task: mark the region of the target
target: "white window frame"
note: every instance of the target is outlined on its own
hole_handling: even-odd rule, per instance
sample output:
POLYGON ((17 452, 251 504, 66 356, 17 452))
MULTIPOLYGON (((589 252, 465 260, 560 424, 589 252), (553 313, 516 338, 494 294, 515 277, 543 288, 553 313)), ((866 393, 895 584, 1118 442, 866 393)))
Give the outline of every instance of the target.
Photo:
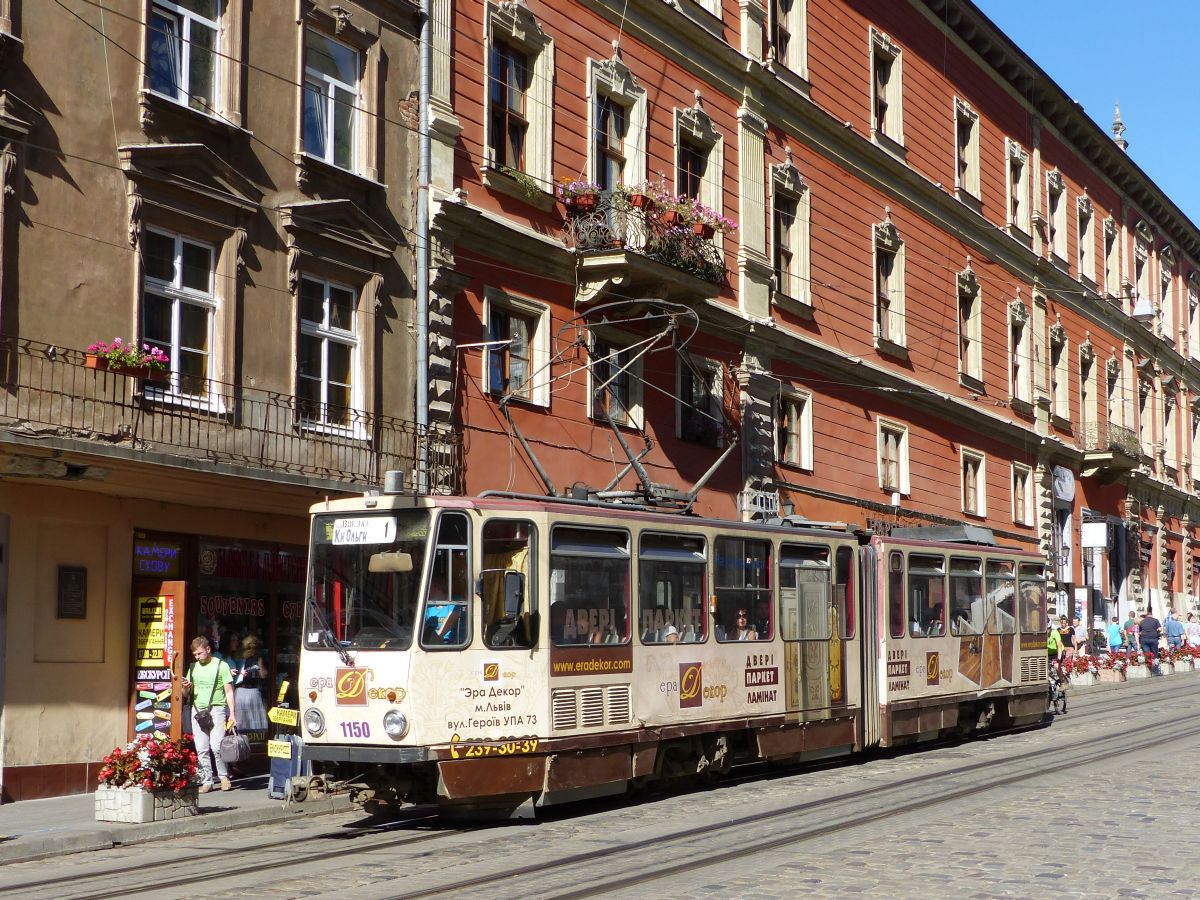
POLYGON ((1028 154, 1021 145, 1014 141, 1006 138, 1006 221, 1010 232, 1016 230, 1023 237, 1029 237, 1031 233, 1031 210, 1029 180, 1030 161, 1028 154), (1015 198, 1017 205, 1015 211, 1012 206, 1015 198))
POLYGON ((875 334, 876 346, 904 348, 906 344, 905 263, 904 244, 895 225, 890 220, 890 210, 884 222, 873 226, 873 251, 872 255, 873 275, 873 290, 875 297, 875 334), (887 282, 888 302, 882 302, 879 267, 881 253, 891 254, 893 258, 892 269, 887 282))
POLYGON ((890 149, 902 150, 904 146, 903 93, 903 58, 901 49, 886 33, 870 27, 870 119, 872 138, 881 145, 890 149), (890 63, 887 82, 884 86, 884 100, 887 106, 883 122, 877 122, 876 105, 878 88, 876 76, 877 60, 890 63))
MULTIPOLYGON (((504 309, 533 320, 533 332, 529 338, 530 350, 530 393, 528 397, 513 394, 508 401, 547 408, 550 404, 550 310, 547 305, 492 287, 486 287, 484 297, 483 320, 483 342, 491 342, 492 311, 497 308, 504 309)), ((483 356, 483 366, 482 380, 486 394, 498 399, 503 396, 501 386, 491 385, 491 355, 498 350, 487 347, 483 356)))
POLYGON ((1137 424, 1139 447, 1143 456, 1154 458, 1154 412, 1157 403, 1153 383, 1140 375, 1137 379, 1137 395, 1136 400, 1137 424))
POLYGON ((626 185, 635 185, 647 180, 646 144, 647 136, 647 92, 637 81, 630 70, 618 56, 608 60, 588 59, 588 170, 592 181, 597 181, 596 175, 598 161, 595 157, 596 105, 600 97, 606 97, 626 110, 626 133, 622 142, 624 160, 621 182, 626 185))
POLYGON ((1104 233, 1105 265, 1103 290, 1109 298, 1118 298, 1120 294, 1120 242, 1118 238, 1118 229, 1114 219, 1109 217, 1104 220, 1104 233))
POLYGON ((1200 486, 1200 400, 1192 400, 1190 423, 1191 432, 1190 451, 1190 475, 1193 487, 1200 486))
MULTIPOLYGON (((807 10, 808 0, 792 0, 791 7, 786 13, 784 26, 790 38, 786 54, 780 54, 776 45, 774 34, 768 34, 767 38, 770 42, 773 61, 806 80, 808 79, 808 53, 807 10)), ((772 21, 779 16, 778 0, 766 0, 766 2, 775 5, 772 9, 772 21)))
MULTIPOLYGON (((712 394, 719 410, 723 411, 725 402, 724 391, 724 368, 720 362, 706 357, 690 356, 691 361, 699 372, 712 379, 712 394)), ((683 383, 685 364, 684 358, 680 357, 676 367, 676 376, 675 393, 677 399, 675 405, 675 436, 681 440, 697 443, 703 443, 684 437, 683 428, 684 387, 683 383)), ((716 446, 723 447, 725 443, 723 431, 724 422, 722 417, 714 423, 714 427, 723 429, 716 446)))
POLYGON ((1052 416, 1065 421, 1070 421, 1069 344, 1065 331, 1061 323, 1057 323, 1049 329, 1050 390, 1051 410, 1052 416))
POLYGON ((169 0, 152 0, 148 21, 147 62, 147 89, 155 95, 208 116, 218 115, 222 110, 222 101, 226 71, 222 62, 226 55, 223 45, 223 31, 222 22, 225 12, 226 2, 218 0, 215 19, 209 19, 169 0), (150 83, 150 59, 149 48, 153 38, 153 18, 157 8, 175 18, 181 29, 175 38, 179 48, 179 58, 176 70, 180 92, 180 96, 173 96, 154 89, 150 83), (191 106, 191 64, 192 28, 196 23, 214 32, 212 55, 212 96, 206 99, 210 101, 200 107, 191 106))
POLYGON ((954 97, 954 166, 956 194, 961 201, 966 197, 978 204, 982 199, 980 169, 980 123, 978 113, 963 99, 954 97), (969 137, 965 146, 960 149, 965 154, 966 172, 959 172, 960 143, 959 139, 960 129, 964 124, 969 128, 969 137))
POLYGON ((1175 280, 1176 258, 1172 247, 1166 246, 1161 249, 1158 256, 1159 264, 1159 315, 1161 335, 1164 340, 1173 346, 1177 343, 1179 337, 1176 326, 1174 284, 1175 280))
POLYGON ((778 464, 811 472, 813 468, 813 397, 809 392, 790 389, 779 392, 775 405, 775 456, 778 464), (784 426, 785 414, 789 407, 799 413, 785 418, 787 422, 794 423, 795 427, 786 429, 786 439, 781 443, 780 438, 785 436, 784 426), (795 446, 793 451, 793 437, 795 446))
POLYGON ((877 459, 879 488, 884 491, 908 496, 911 492, 909 468, 909 428, 902 423, 880 417, 877 421, 877 459), (885 440, 888 435, 894 436, 896 445, 899 485, 888 484, 885 456, 885 440))
POLYGON ((795 204, 795 218, 788 234, 787 248, 791 254, 791 265, 784 283, 777 283, 775 287, 777 298, 786 298, 807 307, 812 303, 810 286, 811 272, 811 204, 810 189, 798 170, 790 161, 771 166, 771 263, 774 270, 777 238, 777 201, 782 199, 795 204))
POLYGON ((1162 440, 1164 465, 1173 472, 1178 473, 1179 467, 1179 441, 1177 435, 1177 424, 1175 412, 1178 407, 1177 397, 1165 394, 1162 398, 1162 440))
POLYGON ((980 451, 970 449, 963 447, 960 451, 960 499, 963 513, 971 517, 986 518, 986 455, 980 451), (973 471, 974 483, 973 487, 968 484, 968 477, 973 471))
POLYGON ((1095 236, 1092 230, 1094 219, 1094 210, 1090 199, 1086 193, 1078 198, 1076 203, 1077 217, 1077 266, 1080 279, 1092 285, 1096 285, 1095 261, 1096 251, 1095 236))
MULTIPOLYGON (((705 111, 698 105, 688 109, 674 108, 674 141, 672 167, 676 193, 683 194, 682 186, 678 183, 679 169, 678 161, 680 147, 684 138, 696 147, 707 152, 704 172, 701 178, 698 201, 720 216, 723 206, 723 137, 705 111)), ((722 235, 718 232, 712 240, 720 247, 722 235)))
POLYGON ((1096 376, 1096 359, 1093 346, 1089 343, 1085 343, 1079 347, 1080 397, 1080 422, 1095 427, 1098 423, 1098 410, 1096 376))
POLYGON ((981 386, 983 381, 982 338, 982 294, 980 285, 969 263, 967 268, 957 275, 959 346, 959 373, 961 377, 970 379, 981 386), (965 301, 969 308, 969 313, 964 324, 962 313, 965 301), (967 346, 964 354, 964 342, 967 346))
POLYGON ((304 101, 301 102, 301 134, 305 154, 337 168, 357 174, 363 170, 363 143, 362 111, 364 104, 363 88, 365 54, 361 49, 339 40, 319 29, 306 27, 304 38, 305 65, 302 92, 310 91, 310 83, 315 81, 321 85, 325 114, 328 130, 325 147, 321 153, 303 141, 303 136, 306 130, 304 118, 304 101), (316 35, 354 54, 359 81, 354 85, 344 82, 332 76, 309 67, 307 59, 308 34, 316 35), (334 160, 334 147, 337 142, 334 131, 335 113, 337 107, 336 94, 339 89, 353 95, 355 99, 351 119, 351 158, 349 166, 343 166, 334 160))
POLYGON ((1017 525, 1029 526, 1033 525, 1033 472, 1032 467, 1013 461, 1011 473, 1012 507, 1012 521, 1017 525), (1018 504, 1018 496, 1022 502, 1018 504))
POLYGON ((483 107, 485 174, 497 168, 488 136, 491 108, 491 93, 490 86, 492 45, 498 40, 524 52, 529 61, 530 83, 526 96, 526 120, 528 124, 525 147, 524 173, 549 190, 553 184, 553 125, 554 41, 542 29, 533 13, 522 3, 498 3, 489 1, 487 5, 486 40, 484 50, 483 107))
MULTIPOLYGON (((1131 306, 1128 312, 1132 313, 1139 299, 1144 297, 1152 306, 1156 306, 1157 295, 1151 292, 1151 264, 1153 237, 1144 221, 1136 225, 1134 231, 1134 295, 1130 300, 1131 306)), ((1159 318, 1156 309, 1155 321, 1159 318)))
MULTIPOLYGON (((174 279, 169 283, 152 277, 143 271, 142 283, 143 305, 148 292, 171 300, 171 340, 169 370, 170 374, 165 382, 144 384, 144 393, 150 399, 218 413, 224 412, 224 402, 214 384, 217 367, 217 321, 220 305, 216 292, 216 281, 219 250, 218 246, 208 241, 198 240, 170 230, 147 226, 144 231, 174 240, 174 279), (207 311, 208 330, 207 339, 207 396, 181 392, 178 366, 181 346, 180 327, 180 306, 181 302, 207 311), (200 292, 182 286, 182 250, 184 242, 210 251, 209 292, 200 292)), ((139 332, 145 328, 143 319, 139 332)))
POLYGON ((1068 252, 1067 214, 1068 196, 1066 185, 1059 170, 1052 170, 1046 175, 1047 191, 1047 241, 1050 252, 1054 258, 1066 263, 1068 252))
POLYGON ((1200 359, 1200 272, 1193 271, 1187 278, 1188 346, 1187 354, 1192 360, 1200 359))
MULTIPOLYGON (((639 344, 626 336, 604 329, 591 332, 589 342, 594 353, 597 343, 609 347, 611 352, 638 358, 626 361, 625 377, 627 381, 629 393, 627 415, 624 419, 613 418, 618 426, 636 429, 644 428, 643 384, 644 356, 637 355, 646 349, 644 344, 639 344)), ((595 393, 600 384, 594 367, 601 361, 590 357, 587 369, 587 406, 589 418, 607 426, 607 420, 602 417, 595 404, 595 393)))
MULTIPOLYGON (((363 382, 358 322, 362 292, 351 285, 308 274, 301 274, 300 285, 305 281, 322 286, 323 295, 322 311, 323 321, 319 323, 303 319, 300 298, 300 289, 296 290, 297 310, 296 320, 300 338, 315 338, 321 342, 321 361, 320 394, 321 413, 319 418, 300 416, 301 427, 307 431, 344 435, 365 439, 366 433, 363 409, 363 382), (327 418, 329 382, 328 359, 330 342, 350 348, 350 385, 348 414, 349 424, 344 426, 327 418), (352 330, 337 329, 329 325, 331 289, 344 290, 353 296, 351 316, 352 330)), ((299 359, 297 358, 295 396, 300 397, 299 359)))
POLYGON ((1032 324, 1028 307, 1019 299, 1009 304, 1009 387, 1011 400, 1019 403, 1032 404, 1033 365, 1031 332, 1032 324))

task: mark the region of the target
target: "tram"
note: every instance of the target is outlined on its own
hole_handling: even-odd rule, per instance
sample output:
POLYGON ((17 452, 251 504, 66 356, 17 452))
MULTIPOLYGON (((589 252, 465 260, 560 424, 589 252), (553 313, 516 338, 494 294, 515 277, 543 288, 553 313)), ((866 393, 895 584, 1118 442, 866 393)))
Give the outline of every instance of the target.
POLYGON ((816 759, 1042 721, 1046 705, 1045 560, 1028 552, 997 546, 987 529, 899 530, 888 536, 856 533, 842 525, 787 519, 765 524, 720 521, 585 501, 492 494, 475 497, 418 497, 384 493, 314 506, 299 687, 304 759, 312 766, 314 786, 349 790, 364 805, 435 801, 447 809, 526 816, 542 806, 619 793, 651 783, 710 778, 743 761, 816 759))

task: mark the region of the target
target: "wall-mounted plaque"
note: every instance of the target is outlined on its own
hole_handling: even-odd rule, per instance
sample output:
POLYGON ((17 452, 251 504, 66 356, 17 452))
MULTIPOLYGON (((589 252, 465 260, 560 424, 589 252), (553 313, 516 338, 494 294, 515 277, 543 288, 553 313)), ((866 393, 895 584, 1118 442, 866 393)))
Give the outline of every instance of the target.
POLYGON ((87 619, 87 568, 80 566, 58 566, 57 619, 87 619))

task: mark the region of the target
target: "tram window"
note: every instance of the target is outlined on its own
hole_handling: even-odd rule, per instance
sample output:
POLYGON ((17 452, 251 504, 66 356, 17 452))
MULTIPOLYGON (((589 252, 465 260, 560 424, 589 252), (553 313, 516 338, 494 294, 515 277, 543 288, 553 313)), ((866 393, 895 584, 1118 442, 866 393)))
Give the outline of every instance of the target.
POLYGON ((839 547, 836 552, 833 588, 833 603, 838 616, 839 632, 841 638, 848 640, 854 638, 855 624, 854 568, 854 550, 850 547, 839 547))
POLYGON ((1014 607, 1016 589, 1014 563, 1007 560, 988 560, 986 564, 986 584, 987 630, 989 634, 1010 634, 1016 632, 1016 617, 1014 607))
POLYGON ((1043 565, 1023 563, 1019 566, 1020 584, 1020 617, 1022 632, 1026 634, 1041 634, 1047 621, 1046 607, 1047 603, 1045 575, 1043 565))
POLYGON ((906 633, 906 628, 904 610, 904 596, 903 554, 895 550, 889 555, 888 574, 888 595, 889 629, 892 638, 903 638, 906 633))
POLYGON ((439 523, 421 632, 421 645, 428 649, 466 647, 471 639, 469 544, 468 540, 469 524, 464 514, 456 513, 443 513, 439 523))
POLYGON ((771 547, 770 542, 738 538, 718 538, 715 543, 715 592, 717 607, 714 613, 718 641, 751 640, 760 639, 760 625, 762 639, 770 639, 773 635, 770 571, 771 567, 771 547), (738 614, 745 611, 746 621, 741 621, 738 614))
POLYGON ((781 635, 784 640, 828 640, 831 636, 831 615, 835 608, 832 603, 830 552, 828 547, 785 544, 780 550, 780 577, 781 635))
POLYGON ((705 601, 706 552, 704 539, 671 535, 643 534, 640 540, 639 555, 639 630, 642 642, 648 644, 704 641, 707 636, 707 618, 704 613, 705 601))
POLYGON ((536 583, 531 565, 534 554, 535 527, 529 522, 504 519, 491 519, 484 524, 481 535, 482 567, 479 584, 483 636, 486 646, 496 649, 511 648, 526 648, 536 646, 538 635, 538 617, 536 583))
POLYGON ((936 637, 946 635, 945 561, 943 557, 911 554, 909 558, 908 582, 910 613, 910 635, 916 637, 936 637))
POLYGON ((952 558, 950 562, 949 596, 950 608, 950 628, 953 635, 975 635, 982 634, 986 620, 986 613, 983 589, 982 561, 978 559, 962 558, 952 558))
POLYGON ((630 638, 630 538, 628 532, 560 526, 554 528, 551 535, 550 578, 550 633, 555 646, 574 646, 592 644, 626 644, 630 638))
POLYGON ((311 649, 332 648, 408 649, 411 645, 417 618, 420 583, 430 529, 430 514, 428 510, 397 511, 390 516, 319 516, 313 521, 309 604, 306 609, 305 646, 311 649), (385 555, 412 565, 372 571, 371 560, 385 555), (364 542, 346 542, 346 534, 359 532, 364 542), (383 535, 394 535, 389 542, 372 542, 383 535), (363 521, 389 524, 363 528, 363 521))

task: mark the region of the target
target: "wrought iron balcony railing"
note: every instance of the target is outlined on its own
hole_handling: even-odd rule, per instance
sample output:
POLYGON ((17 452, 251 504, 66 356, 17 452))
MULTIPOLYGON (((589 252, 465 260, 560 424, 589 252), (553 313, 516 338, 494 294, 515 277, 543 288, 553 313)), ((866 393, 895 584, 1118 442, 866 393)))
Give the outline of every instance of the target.
POLYGON ((1136 460, 1140 456, 1141 450, 1137 434, 1133 430, 1105 422, 1084 422, 1079 429, 1079 438, 1082 449, 1086 451, 1117 451, 1136 460))
POLYGON ((203 401, 172 395, 169 382, 158 386, 130 375, 85 367, 85 353, 10 337, 0 339, 0 432, 90 441, 137 452, 151 452, 254 469, 274 473, 361 485, 379 485, 387 469, 404 471, 406 487, 444 495, 460 491, 462 435, 449 427, 432 425, 422 429, 408 420, 351 410, 339 414, 337 426, 317 423, 301 417, 302 401, 291 395, 209 380, 203 401))
POLYGON ((640 254, 714 284, 724 284, 727 275, 724 254, 714 242, 711 230, 707 235, 697 232, 692 225, 669 221, 671 216, 651 206, 635 206, 625 193, 602 192, 595 195, 595 206, 568 205, 568 217, 564 227, 566 243, 575 250, 585 252, 623 250, 640 254))

